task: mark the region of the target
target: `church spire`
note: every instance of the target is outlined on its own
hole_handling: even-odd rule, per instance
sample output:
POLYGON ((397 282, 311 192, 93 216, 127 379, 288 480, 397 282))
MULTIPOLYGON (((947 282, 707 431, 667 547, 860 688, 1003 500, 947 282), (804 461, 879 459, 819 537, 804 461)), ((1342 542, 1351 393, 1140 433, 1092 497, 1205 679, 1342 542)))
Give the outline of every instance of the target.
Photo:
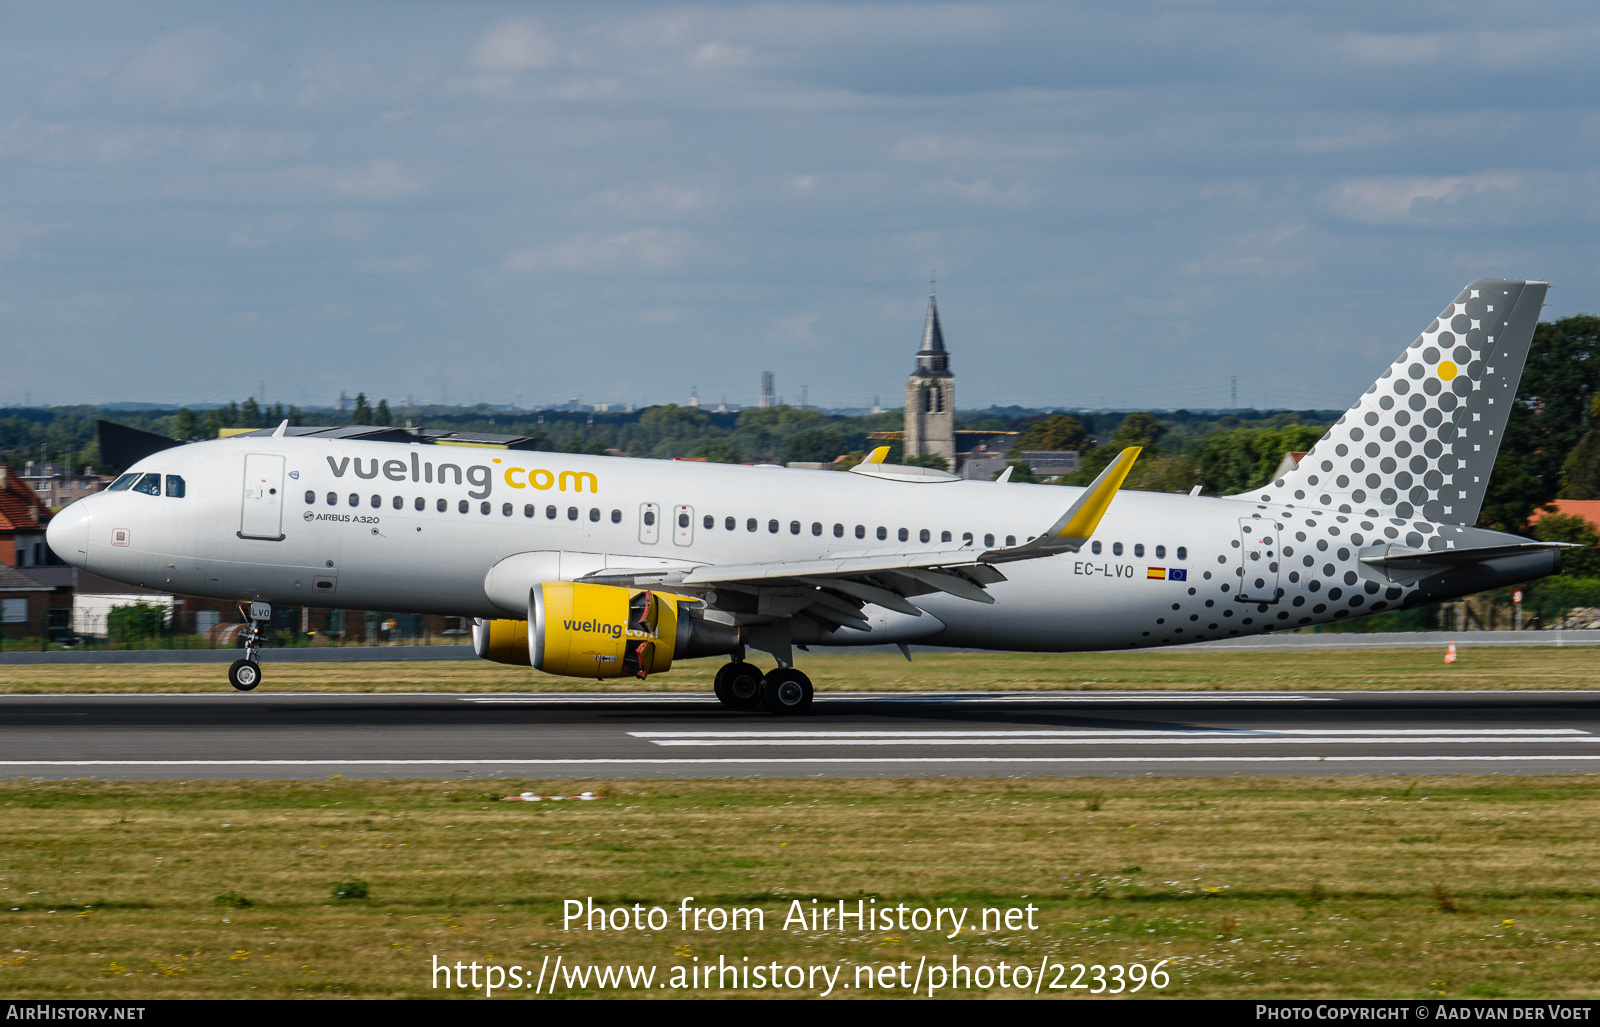
POLYGON ((935 296, 930 294, 921 347, 916 356, 916 368, 913 374, 920 377, 947 377, 951 375, 948 366, 948 353, 945 347, 939 315, 935 296))

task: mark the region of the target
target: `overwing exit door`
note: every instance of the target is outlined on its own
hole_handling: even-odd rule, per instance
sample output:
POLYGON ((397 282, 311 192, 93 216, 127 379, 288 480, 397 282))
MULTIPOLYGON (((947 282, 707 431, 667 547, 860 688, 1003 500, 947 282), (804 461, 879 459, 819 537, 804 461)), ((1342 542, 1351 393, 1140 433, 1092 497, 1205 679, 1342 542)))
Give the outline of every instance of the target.
POLYGON ((284 457, 270 454, 246 454, 245 461, 241 522, 237 535, 241 538, 280 541, 285 537, 282 529, 284 457))

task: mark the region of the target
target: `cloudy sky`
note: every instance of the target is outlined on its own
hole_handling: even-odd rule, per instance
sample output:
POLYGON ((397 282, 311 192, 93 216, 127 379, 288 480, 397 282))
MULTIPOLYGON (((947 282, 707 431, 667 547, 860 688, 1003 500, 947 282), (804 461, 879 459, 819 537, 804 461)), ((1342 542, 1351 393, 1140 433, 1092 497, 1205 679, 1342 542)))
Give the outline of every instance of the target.
POLYGON ((4 2, 0 26, 0 402, 227 401, 265 390, 268 401, 330 404, 341 389, 399 400, 549 404, 577 396, 589 402, 755 401, 760 371, 772 369, 784 397, 826 406, 899 405, 934 269, 961 405, 1225 406, 1236 375, 1241 405, 1346 406, 1468 280, 1487 275, 1552 281, 1547 317, 1600 310, 1600 109, 1593 55, 1600 50, 1600 8, 1592 3, 1187 2, 902 4, 182 3, 4 2))

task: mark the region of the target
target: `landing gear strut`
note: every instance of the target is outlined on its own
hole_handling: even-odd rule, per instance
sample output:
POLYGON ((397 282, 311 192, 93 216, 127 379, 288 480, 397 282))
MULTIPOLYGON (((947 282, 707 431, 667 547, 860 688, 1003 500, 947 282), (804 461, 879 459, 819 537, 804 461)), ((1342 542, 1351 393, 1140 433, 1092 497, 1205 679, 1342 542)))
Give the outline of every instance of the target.
POLYGON ((715 676, 714 691, 718 699, 725 705, 733 709, 744 710, 753 710, 761 708, 761 692, 762 672, 752 664, 741 661, 735 661, 724 665, 715 676))
POLYGON ((241 691, 253 690, 260 682, 259 651, 265 636, 261 626, 271 619, 271 605, 263 602, 252 602, 247 609, 241 602, 240 609, 246 618, 246 626, 239 632, 245 646, 245 657, 233 662, 229 669, 229 681, 234 688, 241 691))

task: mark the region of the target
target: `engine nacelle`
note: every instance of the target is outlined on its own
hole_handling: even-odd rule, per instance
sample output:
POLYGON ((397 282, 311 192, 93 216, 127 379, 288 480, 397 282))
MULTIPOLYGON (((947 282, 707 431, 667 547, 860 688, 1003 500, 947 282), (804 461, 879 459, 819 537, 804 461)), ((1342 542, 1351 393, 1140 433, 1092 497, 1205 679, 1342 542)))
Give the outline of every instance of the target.
POLYGON ((618 586, 559 581, 539 584, 530 589, 528 620, 478 621, 473 628, 476 655, 495 662, 524 665, 556 675, 601 679, 632 675, 641 678, 670 669, 673 659, 733 653, 739 648, 737 628, 705 620, 698 609, 698 602, 679 595, 618 586))

